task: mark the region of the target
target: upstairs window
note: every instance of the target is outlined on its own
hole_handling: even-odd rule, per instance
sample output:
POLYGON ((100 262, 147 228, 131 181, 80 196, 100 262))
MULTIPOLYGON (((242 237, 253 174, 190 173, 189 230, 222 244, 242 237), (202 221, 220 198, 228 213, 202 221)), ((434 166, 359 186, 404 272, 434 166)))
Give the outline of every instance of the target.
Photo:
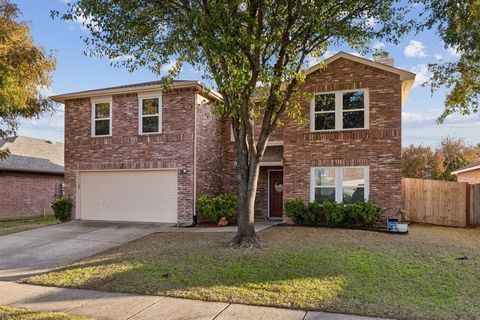
POLYGON ((161 133, 161 95, 156 95, 152 96, 139 96, 139 133, 144 134, 161 133))
POLYGON ((111 100, 93 100, 92 103, 92 136, 110 136, 111 134, 112 121, 111 120, 112 117, 111 100))
POLYGON ((317 201, 322 202, 326 200, 347 203, 352 203, 361 199, 368 200, 369 198, 369 166, 353 167, 315 167, 311 169, 311 201, 317 201))
POLYGON ((316 94, 312 102, 311 111, 311 131, 347 130, 368 128, 368 92, 365 88, 361 90, 353 90, 316 94))

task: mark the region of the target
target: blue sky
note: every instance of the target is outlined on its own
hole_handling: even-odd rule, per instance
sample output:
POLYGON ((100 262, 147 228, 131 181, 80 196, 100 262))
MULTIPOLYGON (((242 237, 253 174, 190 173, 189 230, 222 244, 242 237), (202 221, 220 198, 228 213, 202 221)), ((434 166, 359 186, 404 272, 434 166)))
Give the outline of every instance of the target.
MULTIPOLYGON (((87 57, 82 54, 86 47, 80 37, 89 35, 80 23, 62 21, 50 18, 50 10, 64 10, 67 0, 11 0, 18 5, 23 15, 21 19, 31 21, 31 33, 36 43, 54 51, 57 58, 57 68, 54 74, 52 87, 48 89, 48 94, 55 94, 154 80, 156 76, 147 70, 140 70, 130 73, 125 69, 112 67, 109 60, 87 57)), ((477 131, 480 127, 480 115, 463 116, 455 115, 448 118, 444 124, 438 125, 434 120, 442 113, 445 91, 441 90, 431 96, 429 88, 418 85, 429 78, 427 64, 441 59, 446 60, 455 59, 457 55, 455 50, 445 48, 437 35, 432 30, 421 34, 408 34, 399 45, 377 42, 371 44, 389 52, 391 57, 395 59, 395 66, 417 73, 417 80, 403 109, 402 141, 404 145, 412 144, 437 145, 441 138, 445 136, 463 137, 469 143, 480 144, 480 136, 477 131)), ((22 121, 17 134, 59 141, 63 141, 63 110, 59 109, 54 115, 46 115, 39 119, 27 119, 22 121)), ((184 79, 201 79, 201 73, 185 65, 179 78, 184 79)), ((353 52, 348 48, 329 48, 327 56, 339 50, 353 52)))

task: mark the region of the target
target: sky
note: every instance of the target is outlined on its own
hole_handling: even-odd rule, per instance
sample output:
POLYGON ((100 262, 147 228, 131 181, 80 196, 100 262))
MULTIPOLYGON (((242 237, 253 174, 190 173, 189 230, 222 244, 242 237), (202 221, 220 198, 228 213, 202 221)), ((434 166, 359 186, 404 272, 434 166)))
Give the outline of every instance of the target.
MULTIPOLYGON (((480 113, 468 116, 452 115, 442 124, 437 124, 435 120, 442 113, 444 99, 447 91, 443 89, 431 94, 429 87, 421 87, 422 83, 429 79, 428 64, 442 60, 449 61, 456 59, 458 54, 455 50, 445 47, 434 31, 427 31, 420 34, 407 34, 398 45, 374 41, 371 46, 387 51, 394 60, 396 67, 417 73, 416 81, 402 110, 402 144, 405 146, 410 144, 436 146, 444 136, 461 137, 469 144, 480 144, 480 113)), ((12 0, 19 8, 22 13, 21 19, 30 21, 31 32, 35 43, 54 53, 57 60, 57 68, 53 75, 53 82, 51 88, 45 89, 46 93, 50 95, 155 80, 159 77, 144 68, 131 73, 124 68, 113 67, 108 59, 87 57, 83 53, 86 47, 81 38, 89 34, 80 22, 68 22, 50 18, 50 10, 65 11, 68 0, 12 0)), ((58 110, 53 114, 44 115, 38 119, 26 119, 22 121, 17 134, 62 142, 64 135, 64 115, 63 106, 59 106, 58 110)), ((183 67, 179 79, 201 80, 202 73, 187 65, 183 67)), ((332 47, 325 53, 325 58, 340 50, 352 53, 356 53, 347 47, 332 47)), ((167 72, 167 66, 163 72, 167 72)))

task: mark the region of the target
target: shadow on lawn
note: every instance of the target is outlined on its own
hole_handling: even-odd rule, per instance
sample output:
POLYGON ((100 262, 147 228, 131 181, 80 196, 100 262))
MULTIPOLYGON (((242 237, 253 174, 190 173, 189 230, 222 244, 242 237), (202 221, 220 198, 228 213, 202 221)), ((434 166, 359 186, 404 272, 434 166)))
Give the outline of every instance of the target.
POLYGON ((228 248, 225 243, 232 235, 155 234, 47 274, 28 279, 28 283, 98 290, 172 296, 185 298, 341 312, 408 319, 449 319, 464 315, 475 320, 480 311, 478 305, 464 306, 471 295, 470 291, 479 284, 478 267, 467 262, 457 262, 444 247, 428 247, 424 240, 418 248, 409 243, 409 238, 401 238, 394 243, 388 235, 363 233, 348 231, 306 229, 303 233, 296 235, 287 230, 266 232, 267 249, 252 251, 239 251, 228 248))

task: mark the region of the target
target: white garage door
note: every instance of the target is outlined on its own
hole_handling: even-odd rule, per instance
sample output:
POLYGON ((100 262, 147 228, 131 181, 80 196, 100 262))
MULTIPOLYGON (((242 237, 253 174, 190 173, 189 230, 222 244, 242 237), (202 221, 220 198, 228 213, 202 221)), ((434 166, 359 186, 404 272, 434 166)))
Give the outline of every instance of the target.
POLYGON ((152 171, 148 170, 134 170, 132 171, 95 171, 79 173, 79 191, 80 219, 85 220, 135 221, 142 222, 164 222, 173 223, 177 222, 177 175, 175 170, 152 171))

